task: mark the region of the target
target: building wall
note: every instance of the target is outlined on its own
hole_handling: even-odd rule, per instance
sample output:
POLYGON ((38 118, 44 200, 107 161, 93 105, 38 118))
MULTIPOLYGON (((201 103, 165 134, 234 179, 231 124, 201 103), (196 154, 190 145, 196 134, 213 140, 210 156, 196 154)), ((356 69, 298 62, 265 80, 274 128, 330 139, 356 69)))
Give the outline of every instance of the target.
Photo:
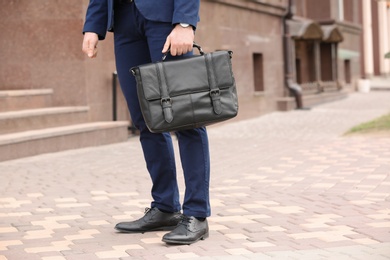
POLYGON ((345 89, 352 91, 356 88, 357 81, 361 78, 361 70, 360 63, 362 62, 361 47, 361 29, 360 25, 343 23, 339 23, 340 28, 344 36, 344 41, 339 44, 338 49, 338 59, 339 75, 339 79, 344 83, 346 83, 345 67, 345 63, 348 61, 350 65, 351 83, 345 85, 345 89))
POLYGON ((347 21, 355 23, 359 23, 359 13, 358 9, 360 6, 360 4, 355 0, 344 0, 344 14, 343 16, 345 21, 347 21))
POLYGON ((374 76, 380 76, 385 78, 390 76, 390 62, 384 58, 385 54, 390 50, 389 36, 388 19, 388 4, 383 1, 372 1, 371 4, 372 4, 373 30, 372 29, 373 34, 374 68, 374 76))
MULTIPOLYGON (((77 75, 69 76, 69 69, 75 66, 81 68, 82 66, 82 56, 77 54, 76 50, 80 51, 80 38, 81 12, 81 4, 76 1, 55 1, 56 5, 49 2, 23 0, 17 1, 13 0, 7 1, 1 1, 0 15, 1 19, 0 28, 2 32, 1 43, 1 70, 0 85, 2 88, 6 87, 10 89, 29 88, 55 88, 59 91, 66 91, 66 86, 82 84, 83 79, 77 75)), ((78 94, 66 93, 66 96, 71 96, 72 103, 77 103, 82 101, 85 97, 85 93, 79 90, 78 94)))
POLYGON ((359 79, 361 78, 362 73, 360 64, 363 62, 363 56, 361 52, 362 24, 360 17, 361 10, 361 5, 360 1, 350 0, 343 0, 343 9, 342 20, 339 20, 338 24, 344 36, 344 41, 340 43, 339 47, 338 62, 340 80, 345 84, 345 88, 351 91, 355 90, 359 79), (350 84, 348 81, 350 76, 350 84))
POLYGON ((388 20, 390 18, 389 3, 384 1, 368 0, 360 2, 362 6, 361 19, 363 22, 363 35, 362 39, 363 45, 362 53, 364 54, 364 60, 362 77, 370 79, 381 78, 387 78, 390 74, 390 62, 383 57, 389 51, 390 47, 388 20))
MULTIPOLYGON (((112 73, 115 69, 112 34, 108 32, 106 40, 99 42, 97 59, 89 59, 81 52, 82 36, 81 32, 89 0, 50 1, 34 0, 1 0, 2 6, 0 10, 2 36, 0 42, 0 89, 19 89, 52 88, 54 92, 54 102, 56 106, 86 105, 90 107, 90 121, 112 120, 112 93, 111 89, 112 73)), ((240 98, 240 117, 256 116, 276 109, 274 99, 284 94, 283 77, 282 25, 280 16, 284 13, 286 0, 270 0, 266 6, 256 1, 237 1, 227 0, 215 1, 201 0, 201 20, 195 38, 203 47, 206 52, 218 49, 233 49, 233 66, 240 98), (264 91, 255 94, 254 86, 253 53, 262 54, 263 59, 264 91)), ((122 99, 120 106, 120 118, 126 117, 126 107, 122 99)))
POLYGON ((1 19, 0 28, 2 35, 0 42, 0 89, 4 90, 17 89, 30 89, 49 88, 54 90, 53 102, 57 106, 63 106, 86 105, 90 106, 90 120, 109 120, 111 116, 109 105, 111 101, 110 92, 111 74, 114 70, 114 63, 112 51, 112 41, 111 37, 99 44, 99 57, 94 61, 89 61, 81 51, 82 37, 81 32, 88 0, 79 1, 77 0, 67 1, 53 0, 49 1, 35 0, 1 0, 0 15, 1 19))
POLYGON ((298 0, 304 3, 301 4, 303 5, 305 10, 301 13, 303 14, 297 13, 297 15, 301 16, 302 14, 306 17, 310 19, 318 21, 318 20, 322 20, 329 19, 331 16, 331 2, 328 0, 317 1, 307 0, 298 0))
POLYGON ((228 49, 233 51, 233 57, 232 62, 238 90, 240 111, 238 119, 256 116, 272 111, 276 110, 276 98, 284 95, 285 90, 284 85, 282 27, 282 21, 280 16, 284 13, 286 1, 282 1, 278 0, 268 1, 271 6, 267 6, 255 1, 248 1, 226 0, 224 1, 201 1, 200 20, 196 34, 196 41, 203 46, 203 49, 208 52, 220 49, 228 49), (263 59, 264 91, 260 92, 255 92, 254 81, 254 67, 253 54, 262 54, 263 59))
MULTIPOLYGON (((90 121, 112 120, 112 92, 111 88, 112 74, 115 69, 112 34, 108 32, 106 40, 99 42, 98 57, 92 60, 88 58, 81 52, 82 36, 81 32, 89 0, 71 0, 67 1, 53 0, 48 1, 38 0, 1 0, 0 15, 2 36, 0 40, 0 89, 54 88, 54 101, 57 106, 81 105, 90 106, 90 121)), ((290 95, 284 85, 283 26, 282 16, 286 13, 287 0, 270 0, 266 1, 246 0, 201 0, 200 20, 196 34, 196 40, 206 52, 222 49, 233 50, 233 70, 235 75, 239 98, 240 108, 238 119, 253 117, 276 110, 276 99, 290 95), (257 91, 255 84, 261 81, 263 90, 257 91)), ((332 18, 335 12, 334 0, 324 1, 296 0, 295 12, 309 18, 324 20, 332 18)), ((347 23, 342 28, 345 40, 338 47, 360 53, 358 28, 347 23)), ((119 120, 128 118, 127 108, 123 99, 120 95, 119 120)), ((359 74, 359 58, 355 56, 352 65, 353 77, 359 74)), ((350 5, 355 1, 345 0, 350 5)))
MULTIPOLYGON (((361 69, 360 65, 362 61, 361 48, 361 33, 360 8, 361 6, 360 1, 350 0, 344 0, 342 1, 336 0, 318 1, 304 0, 298 0, 306 2, 306 11, 307 17, 316 21, 322 24, 336 24, 339 28, 343 35, 344 40, 338 44, 338 77, 341 83, 345 85, 344 89, 353 91, 356 85, 357 81, 361 76, 361 69), (351 79, 351 83, 347 83, 349 75, 351 79)), ((327 74, 325 78, 329 77, 327 74)))

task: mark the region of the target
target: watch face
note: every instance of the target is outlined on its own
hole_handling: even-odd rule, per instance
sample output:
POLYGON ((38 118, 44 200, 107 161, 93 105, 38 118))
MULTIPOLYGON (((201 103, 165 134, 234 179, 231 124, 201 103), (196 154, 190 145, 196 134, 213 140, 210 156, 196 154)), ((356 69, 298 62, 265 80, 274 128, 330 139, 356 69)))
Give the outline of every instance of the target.
POLYGON ((187 23, 180 23, 180 25, 184 28, 188 27, 190 25, 187 23))

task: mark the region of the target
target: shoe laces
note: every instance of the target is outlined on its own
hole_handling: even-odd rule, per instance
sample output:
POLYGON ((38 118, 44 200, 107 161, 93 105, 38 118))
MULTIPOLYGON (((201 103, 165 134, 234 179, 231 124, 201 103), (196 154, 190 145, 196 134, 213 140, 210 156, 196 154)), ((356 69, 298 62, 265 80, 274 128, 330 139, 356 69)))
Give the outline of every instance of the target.
POLYGON ((186 226, 191 223, 191 219, 192 220, 190 217, 183 215, 179 218, 181 218, 179 224, 179 225, 183 225, 186 226))
POLYGON ((152 209, 148 207, 146 207, 144 211, 144 213, 145 215, 151 211, 152 209))

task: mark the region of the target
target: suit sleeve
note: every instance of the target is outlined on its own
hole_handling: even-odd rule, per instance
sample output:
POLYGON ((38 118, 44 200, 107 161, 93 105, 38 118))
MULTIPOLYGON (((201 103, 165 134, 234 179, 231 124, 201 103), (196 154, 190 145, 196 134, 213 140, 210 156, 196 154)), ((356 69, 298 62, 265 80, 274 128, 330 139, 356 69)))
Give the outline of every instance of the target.
POLYGON ((107 1, 105 0, 90 0, 90 2, 86 13, 86 17, 83 29, 83 33, 88 32, 93 32, 99 35, 99 40, 104 40, 106 35, 107 30, 108 12, 108 8, 107 1))
POLYGON ((199 18, 200 0, 174 0, 174 11, 172 20, 172 24, 183 23, 187 23, 191 25, 196 28, 199 18))

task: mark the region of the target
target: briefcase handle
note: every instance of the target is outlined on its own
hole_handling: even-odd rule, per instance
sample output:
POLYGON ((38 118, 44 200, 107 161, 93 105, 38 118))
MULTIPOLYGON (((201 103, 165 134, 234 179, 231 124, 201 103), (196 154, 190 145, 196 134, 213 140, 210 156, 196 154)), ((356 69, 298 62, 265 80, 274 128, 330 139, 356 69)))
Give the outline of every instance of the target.
MULTIPOLYGON (((193 47, 197 48, 200 54, 200 55, 204 55, 204 51, 202 50, 201 46, 197 44, 194 42, 193 45, 193 47)), ((170 51, 170 49, 168 49, 168 51, 164 53, 163 58, 162 56, 162 61, 163 61, 165 60, 167 56, 170 51)))

